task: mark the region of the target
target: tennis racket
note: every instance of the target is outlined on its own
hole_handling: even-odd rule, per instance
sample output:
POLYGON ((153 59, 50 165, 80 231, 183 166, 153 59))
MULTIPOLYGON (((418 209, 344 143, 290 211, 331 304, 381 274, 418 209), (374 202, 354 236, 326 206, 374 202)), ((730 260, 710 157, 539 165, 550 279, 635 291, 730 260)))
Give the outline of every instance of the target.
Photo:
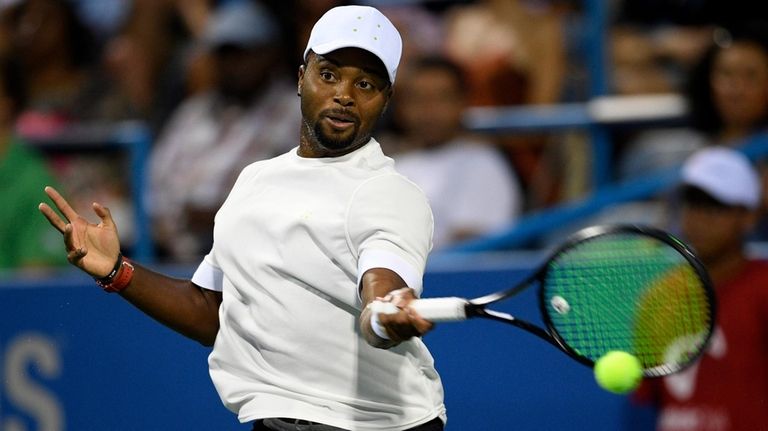
MULTIPOLYGON (((417 299, 410 306, 426 319, 437 322, 458 321, 479 317, 509 324, 523 329, 545 340, 582 364, 592 367, 597 359, 613 349, 634 354, 642 364, 644 377, 660 377, 680 371, 696 361, 707 345, 714 327, 716 301, 707 272, 689 248, 674 236, 654 228, 631 225, 590 226, 577 232, 556 249, 538 269, 512 288, 470 300, 456 297, 417 299), (534 285, 538 285, 538 302, 544 328, 506 313, 490 309, 490 305, 509 298, 534 285)), ((393 304, 378 301, 373 306, 375 312, 389 313, 400 311, 393 304)))

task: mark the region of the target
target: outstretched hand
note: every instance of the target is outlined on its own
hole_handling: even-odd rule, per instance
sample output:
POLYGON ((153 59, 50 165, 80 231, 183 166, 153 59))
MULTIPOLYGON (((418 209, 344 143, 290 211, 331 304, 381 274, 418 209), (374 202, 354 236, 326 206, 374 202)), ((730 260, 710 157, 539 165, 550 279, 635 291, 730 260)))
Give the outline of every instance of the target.
POLYGON ((45 192, 67 221, 63 220, 47 203, 40 203, 39 209, 53 227, 63 234, 68 259, 70 263, 80 268, 92 276, 99 278, 107 276, 112 270, 117 260, 120 250, 119 238, 117 228, 111 216, 109 209, 97 203, 93 203, 93 209, 102 222, 98 224, 93 224, 78 214, 60 194, 53 187, 45 187, 45 192))

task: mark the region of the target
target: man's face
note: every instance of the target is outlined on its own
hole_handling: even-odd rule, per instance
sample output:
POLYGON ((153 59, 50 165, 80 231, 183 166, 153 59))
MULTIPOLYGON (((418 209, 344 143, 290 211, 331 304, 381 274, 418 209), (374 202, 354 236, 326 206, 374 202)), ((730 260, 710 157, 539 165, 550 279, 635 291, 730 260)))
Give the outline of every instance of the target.
POLYGON ((263 46, 247 48, 230 45, 224 45, 216 49, 213 56, 215 64, 217 88, 225 97, 236 100, 241 99, 247 104, 267 80, 276 58, 274 50, 267 46, 263 46))
POLYGON ((462 114, 465 107, 465 101, 460 82, 450 71, 434 67, 413 71, 402 81, 395 115, 404 128, 406 133, 414 137, 420 142, 428 146, 440 145, 446 143, 456 135, 462 128, 462 114))
POLYGON ((321 56, 311 52, 306 66, 299 69, 299 90, 303 120, 299 153, 302 157, 333 157, 348 153, 367 143, 377 122, 381 116, 391 95, 391 87, 388 82, 386 68, 376 56, 365 50, 354 48, 343 48, 321 56))
POLYGON ((750 127, 768 115, 768 56, 758 45, 742 42, 736 42, 730 47, 722 50, 717 54, 710 79, 714 99, 725 124, 741 127, 750 127))
POLYGON ((752 227, 753 219, 750 211, 742 207, 685 202, 682 208, 681 218, 681 225, 684 237, 694 250, 699 258, 707 265, 715 264, 734 253, 739 253, 743 245, 744 239, 752 227))

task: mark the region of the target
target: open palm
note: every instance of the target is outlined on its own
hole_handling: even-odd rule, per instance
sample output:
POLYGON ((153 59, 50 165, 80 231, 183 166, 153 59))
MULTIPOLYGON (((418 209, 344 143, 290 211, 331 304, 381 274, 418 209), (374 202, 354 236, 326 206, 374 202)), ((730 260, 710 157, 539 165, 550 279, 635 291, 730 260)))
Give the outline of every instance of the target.
POLYGON ((98 224, 91 223, 77 213, 61 195, 53 187, 46 187, 45 192, 66 220, 62 219, 48 204, 40 203, 39 209, 53 227, 63 234, 68 259, 70 263, 80 268, 92 276, 100 278, 109 274, 115 265, 120 249, 119 238, 116 226, 108 209, 97 203, 93 203, 93 209, 102 222, 98 224))

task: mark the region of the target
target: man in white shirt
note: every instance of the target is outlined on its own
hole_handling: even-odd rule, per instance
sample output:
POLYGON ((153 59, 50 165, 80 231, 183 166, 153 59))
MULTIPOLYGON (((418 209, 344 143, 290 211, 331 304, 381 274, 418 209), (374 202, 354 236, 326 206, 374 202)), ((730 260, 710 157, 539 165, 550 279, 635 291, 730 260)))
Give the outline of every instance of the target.
POLYGON ((391 96, 402 47, 399 34, 389 20, 373 7, 349 6, 331 9, 314 26, 299 73, 298 88, 303 119, 299 147, 281 156, 245 167, 216 218, 213 247, 190 280, 172 279, 132 263, 120 255, 117 230, 107 208, 93 204, 101 223, 94 226, 78 215, 54 189, 45 190, 67 220, 61 219, 46 203, 39 209, 64 236, 70 262, 92 275, 105 290, 118 293, 146 313, 179 332, 214 348, 208 360, 212 379, 225 405, 236 413, 242 422, 254 422, 254 430, 442 430, 445 417, 442 386, 431 356, 419 337, 433 326, 407 306, 421 292, 421 281, 431 243, 432 213, 421 190, 398 173, 371 135, 391 96), (367 305, 377 299, 392 302, 402 310, 395 314, 376 314, 367 305))
POLYGON ((215 84, 209 91, 193 95, 182 102, 162 129, 154 146, 150 160, 150 206, 154 240, 160 255, 176 262, 196 262, 211 248, 214 214, 222 204, 241 170, 254 161, 271 158, 292 148, 299 136, 300 113, 295 98, 295 83, 280 66, 279 29, 266 9, 253 1, 223 3, 210 18, 202 40, 213 60, 215 84))
POLYGON ((426 56, 413 60, 397 80, 398 97, 393 108, 393 116, 400 132, 394 138, 400 151, 393 155, 398 172, 415 182, 426 194, 434 214, 434 227, 433 242, 435 251, 459 242, 510 227, 516 222, 522 210, 523 196, 517 177, 510 164, 495 145, 483 137, 472 135, 463 127, 462 116, 468 105, 463 73, 458 65, 441 56, 426 56))

